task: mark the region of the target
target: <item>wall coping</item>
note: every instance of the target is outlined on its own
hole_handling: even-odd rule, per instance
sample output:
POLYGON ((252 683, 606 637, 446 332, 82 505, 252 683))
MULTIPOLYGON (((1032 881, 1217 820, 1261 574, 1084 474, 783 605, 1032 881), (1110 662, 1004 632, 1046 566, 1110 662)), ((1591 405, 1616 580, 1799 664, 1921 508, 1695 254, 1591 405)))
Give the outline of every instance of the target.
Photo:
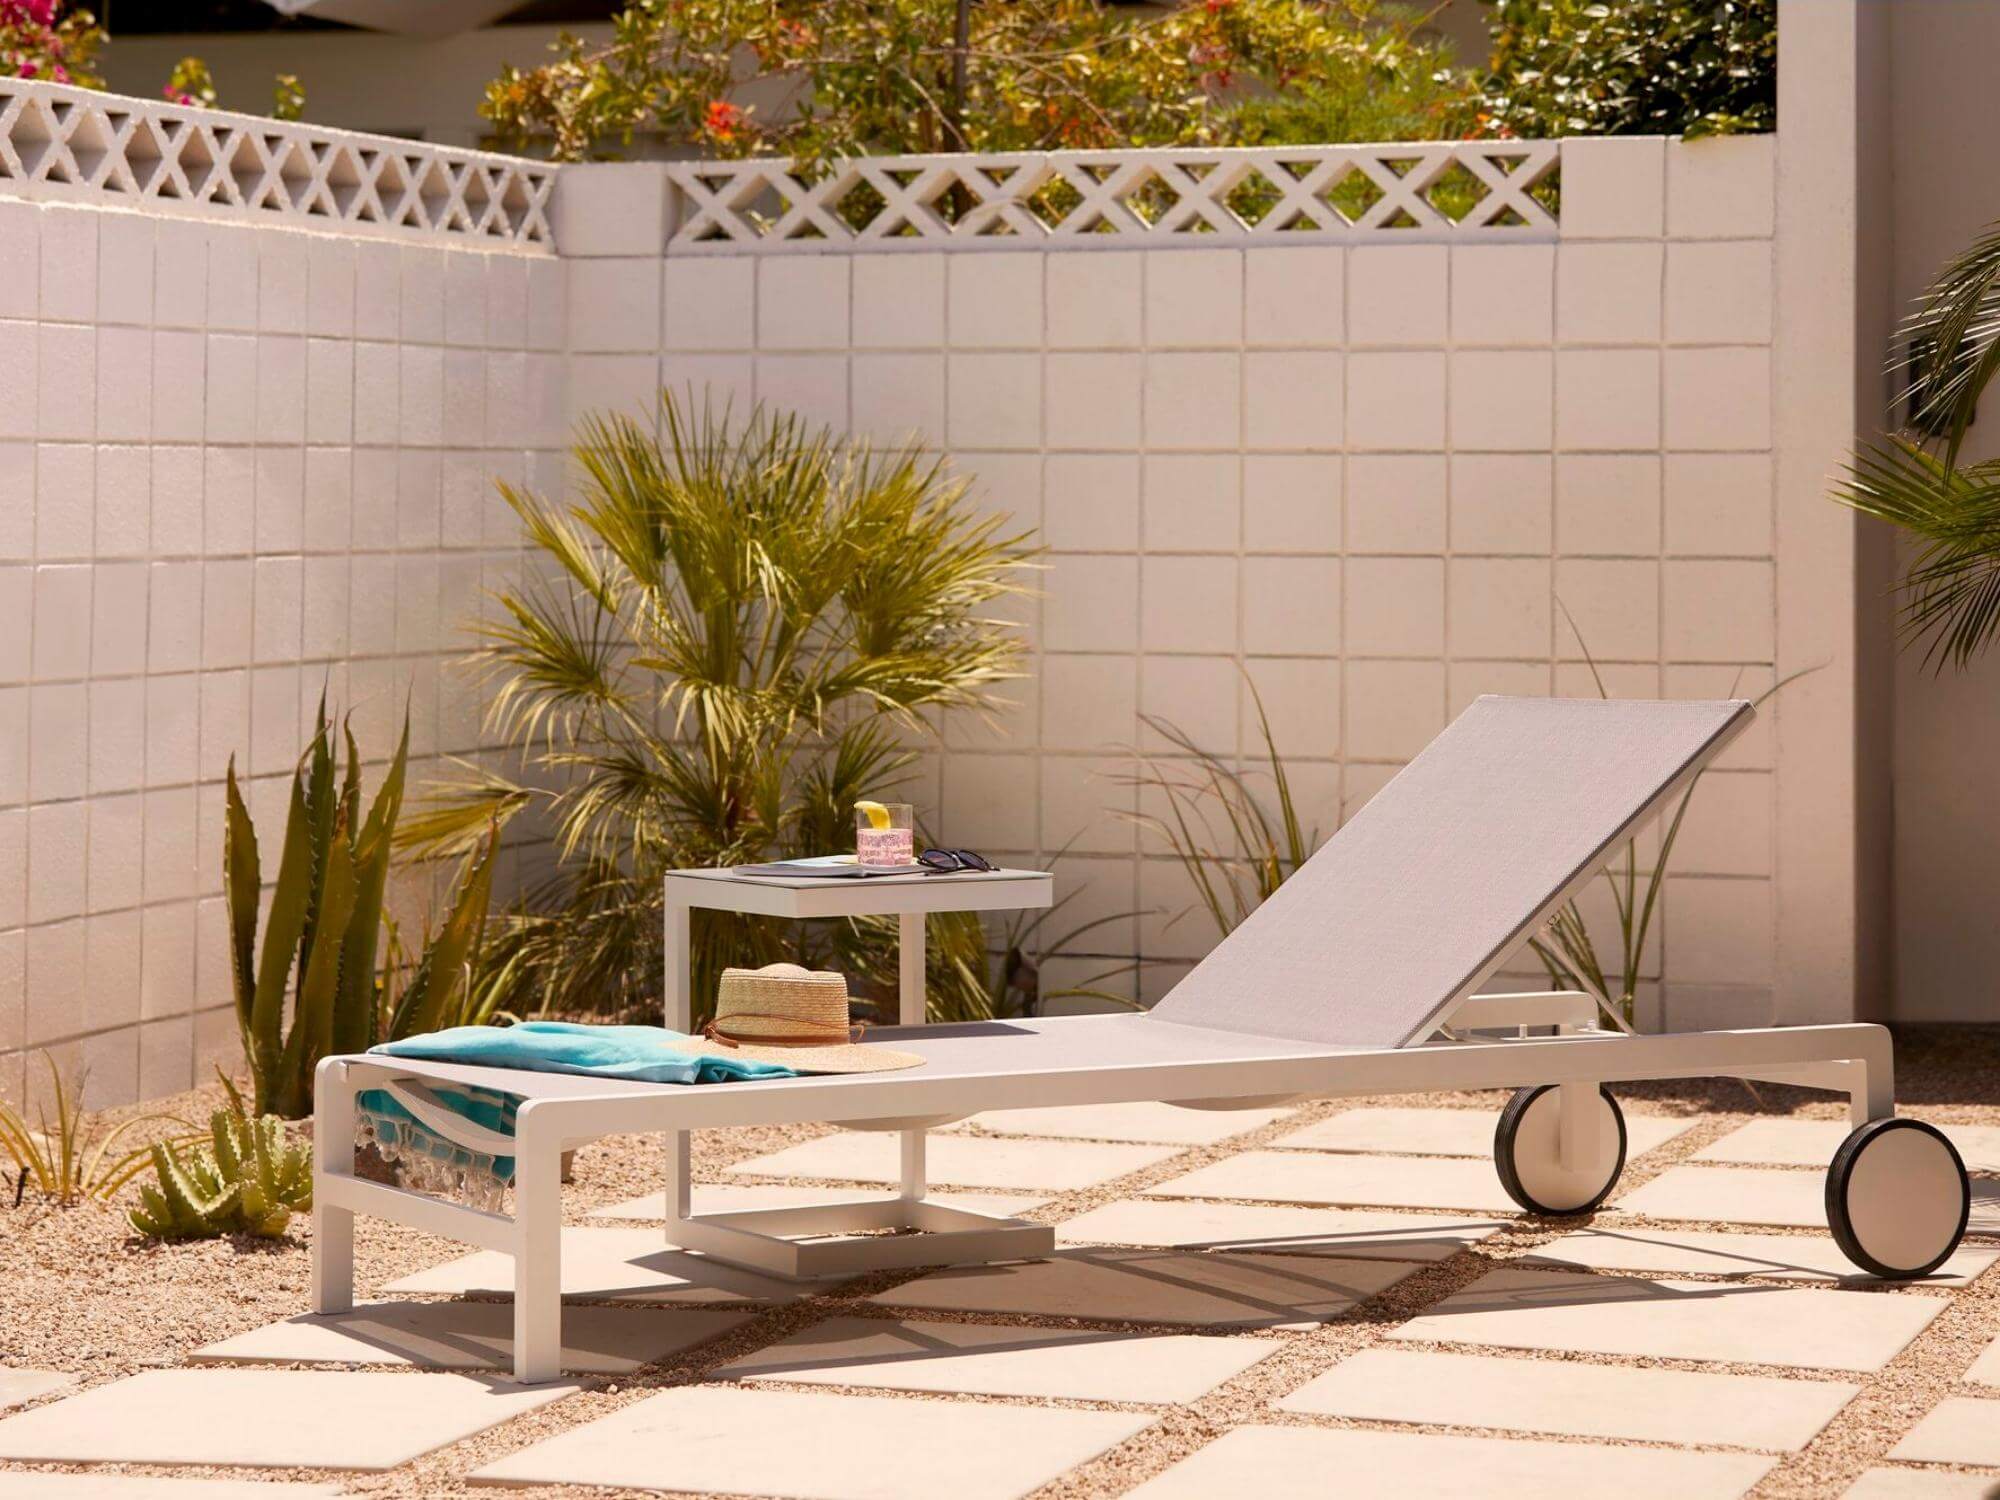
POLYGON ((320 230, 494 249, 554 251, 548 203, 560 168, 544 162, 128 97, 37 81, 0 78, 0 194, 46 201, 71 201, 320 230))
POLYGON ((670 253, 801 252, 836 250, 1010 250, 1244 243, 1550 241, 1559 237, 1558 215, 1532 191, 1552 181, 1560 166, 1560 142, 1499 140, 1262 148, 1164 149, 853 158, 805 167, 784 158, 674 162, 665 169, 680 201, 666 244, 670 253), (1474 201, 1455 218, 1435 201, 1450 186, 1474 201), (939 207, 955 197, 964 210, 948 218, 939 207))

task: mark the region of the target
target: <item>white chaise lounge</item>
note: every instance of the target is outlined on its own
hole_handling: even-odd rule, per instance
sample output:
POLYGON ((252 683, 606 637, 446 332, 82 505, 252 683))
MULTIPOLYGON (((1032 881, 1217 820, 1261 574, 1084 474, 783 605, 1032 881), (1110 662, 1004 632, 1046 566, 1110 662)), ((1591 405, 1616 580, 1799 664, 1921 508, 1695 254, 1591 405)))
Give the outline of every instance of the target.
POLYGON ((1468 709, 1149 1013, 897 1028, 892 1044, 928 1059, 910 1071, 690 1086, 649 1085, 368 1056, 328 1057, 317 1074, 313 1303, 322 1314, 351 1307, 353 1215, 370 1213, 514 1256, 514 1370, 523 1382, 555 1378, 560 1352, 560 1153, 613 1132, 665 1133, 669 1241, 726 1261, 799 1277, 1028 1257, 1052 1251, 1051 1229, 928 1203, 921 1173, 906 1173, 900 1197, 849 1205, 695 1216, 690 1210, 685 1133, 693 1129, 812 1121, 906 1130, 1007 1108, 1147 1101, 1226 1109, 1285 1099, 1444 1089, 1517 1088, 1495 1135, 1496 1164, 1509 1193, 1529 1212, 1573 1215, 1596 1207, 1613 1189, 1625 1160, 1625 1124, 1605 1082, 1722 1075, 1803 1084, 1848 1093, 1854 1129, 1827 1172, 1828 1223, 1850 1260, 1881 1277, 1925 1275, 1957 1247, 1971 1203, 1964 1167, 1941 1132, 1894 1114, 1891 1038, 1867 1023, 1636 1036, 1604 1025, 1588 995, 1478 995, 1479 988, 1644 823, 1671 803, 1753 715, 1742 702, 1623 702, 1482 698, 1468 709), (435 1131, 517 1160, 512 1217, 455 1205, 353 1176, 354 1096, 362 1088, 388 1088, 435 1131), (432 1085, 471 1084, 520 1097, 515 1138, 491 1137, 437 1105, 432 1085), (928 1233, 852 1235, 883 1227, 928 1233))

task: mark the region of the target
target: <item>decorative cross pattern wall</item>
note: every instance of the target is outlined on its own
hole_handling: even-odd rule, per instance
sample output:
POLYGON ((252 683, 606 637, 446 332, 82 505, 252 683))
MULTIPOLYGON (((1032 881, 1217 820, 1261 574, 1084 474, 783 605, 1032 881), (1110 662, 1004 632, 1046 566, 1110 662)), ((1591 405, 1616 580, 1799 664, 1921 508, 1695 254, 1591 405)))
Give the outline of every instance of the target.
POLYGON ((1164 150, 864 158, 807 166, 781 159, 679 163, 669 168, 682 202, 671 250, 964 249, 1262 241, 1535 241, 1555 238, 1558 148, 1555 142, 1495 141, 1270 149, 1164 150))
POLYGON ((544 163, 115 96, 45 83, 0 79, 0 189, 20 196, 105 202, 126 199, 152 207, 407 238, 552 247, 547 205, 558 169, 544 163))

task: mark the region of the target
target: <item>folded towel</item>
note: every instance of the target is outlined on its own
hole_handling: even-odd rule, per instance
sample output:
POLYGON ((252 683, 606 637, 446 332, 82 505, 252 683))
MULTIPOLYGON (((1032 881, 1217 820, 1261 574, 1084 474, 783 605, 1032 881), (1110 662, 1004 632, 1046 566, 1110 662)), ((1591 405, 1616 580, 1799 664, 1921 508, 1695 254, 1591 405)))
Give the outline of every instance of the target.
MULTIPOLYGON (((701 1054, 677 1048, 687 1035, 658 1027, 595 1025, 530 1020, 511 1027, 465 1026, 377 1045, 370 1052, 398 1057, 674 1084, 692 1084, 797 1076, 793 1068, 747 1058, 701 1054)), ((379 1089, 362 1091, 356 1099, 364 1135, 382 1155, 424 1178, 409 1185, 430 1190, 455 1191, 496 1207, 499 1189, 514 1176, 514 1158, 470 1151, 427 1130, 391 1094, 379 1089)), ((518 1101, 512 1094, 486 1089, 432 1084, 431 1093, 452 1112, 491 1131, 511 1137, 518 1101)))

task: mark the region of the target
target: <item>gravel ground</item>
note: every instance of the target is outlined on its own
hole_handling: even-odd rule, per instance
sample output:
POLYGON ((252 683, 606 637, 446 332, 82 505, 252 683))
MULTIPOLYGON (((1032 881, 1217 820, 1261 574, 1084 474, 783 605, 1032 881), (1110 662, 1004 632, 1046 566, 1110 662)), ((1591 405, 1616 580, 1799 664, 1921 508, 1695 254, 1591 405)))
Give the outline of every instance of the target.
MULTIPOLYGON (((306 1306, 309 1226, 301 1216, 283 1241, 144 1242, 123 1221, 130 1188, 118 1203, 61 1209, 0 1203, 0 1365, 75 1372, 85 1388, 145 1369, 177 1365, 198 1346, 296 1314, 306 1306)), ((1484 1243, 1424 1268, 1337 1319, 1307 1332, 1214 1333, 1278 1340, 1283 1348, 1188 1406, 1144 1409, 1159 1419, 1147 1430, 1042 1489, 1034 1500, 1073 1500, 1121 1493, 1243 1422, 1335 1427, 1383 1425, 1275 1412, 1272 1403, 1493 1268, 1579 1223, 1519 1219, 1484 1243)), ((1758 1500, 1837 1496, 1946 1395, 2000 1326, 2000 1264, 1963 1290, 1881 1288, 1870 1295, 1945 1297, 1952 1305, 1883 1370, 1855 1378, 1862 1392, 1805 1450, 1782 1457, 1753 1495, 1758 1500)), ((860 1278, 755 1317, 726 1335, 632 1376, 587 1380, 581 1393, 452 1445, 389 1474, 341 1476, 355 1495, 410 1497, 491 1495, 464 1478, 483 1463, 705 1373, 829 1316, 885 1316, 859 1299, 913 1278, 906 1271, 860 1278)), ((1630 1086, 1618 1090, 1629 1114, 1667 1114, 1696 1121, 1689 1131, 1628 1163, 1620 1190, 1637 1186, 1759 1114, 1839 1119, 1844 1102, 1806 1091, 1721 1080, 1708 1083, 1630 1086)), ((2000 1033, 1934 1028, 1899 1037, 1900 1092, 1905 1112, 1942 1123, 2000 1124, 2000 1033)), ((1283 1120, 1087 1190, 1061 1194, 1030 1216, 1054 1223, 1281 1136, 1356 1103, 1332 1100, 1306 1106, 1283 1120)), ((658 1143, 625 1136, 579 1151, 565 1209, 569 1221, 657 1186, 658 1143)), ((358 1224, 357 1293, 366 1300, 381 1283, 461 1253, 461 1246, 363 1218, 358 1224)), ((698 1175, 824 1133, 813 1127, 702 1132, 694 1143, 698 1175)), ((319 1471, 158 1469, 126 1466, 120 1472, 327 1480, 319 1471)), ((1367 1102, 1494 1109, 1502 1095, 1423 1094, 1367 1102)), ((218 1086, 148 1107, 200 1120, 220 1101, 218 1086)), ((925 1312, 925 1317, 1054 1326, 1062 1320, 925 1312)), ((567 1487, 530 1489, 529 1495, 574 1497, 640 1493, 567 1487)), ((1512 1357, 1634 1364, 1578 1354, 1507 1353, 1512 1357)), ((1787 1369, 1709 1365, 1700 1367, 1793 1377, 1787 1369)), ((960 1400, 964 1397, 868 1392, 900 1400, 960 1400)))

